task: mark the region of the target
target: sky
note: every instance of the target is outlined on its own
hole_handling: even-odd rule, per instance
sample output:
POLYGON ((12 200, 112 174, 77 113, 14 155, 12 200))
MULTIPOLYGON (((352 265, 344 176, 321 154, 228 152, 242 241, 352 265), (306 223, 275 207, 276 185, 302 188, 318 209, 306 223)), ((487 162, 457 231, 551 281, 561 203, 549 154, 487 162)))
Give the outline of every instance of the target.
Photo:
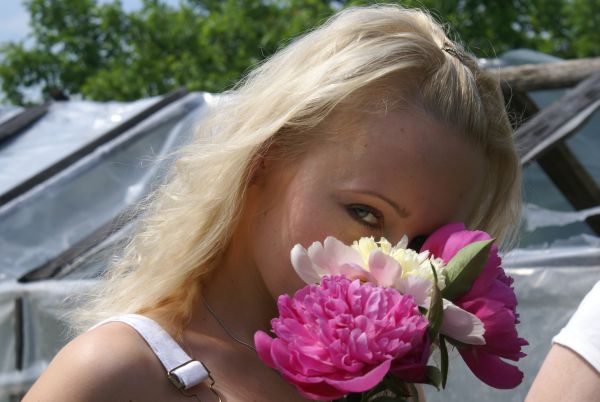
MULTIPOLYGON (((24 39, 28 32, 29 17, 23 5, 21 0, 0 0, 0 43, 17 40, 24 39)), ((133 10, 138 8, 142 5, 142 0, 120 0, 126 10, 133 10)), ((173 5, 177 5, 180 0, 162 0, 166 3, 173 5)), ((107 0, 99 0, 102 2, 107 2, 107 0)))
POLYGON ((0 43, 24 38, 27 32, 29 18, 24 8, 21 4, 20 0, 0 0, 0 8, 2 11, 0 14, 0 43))

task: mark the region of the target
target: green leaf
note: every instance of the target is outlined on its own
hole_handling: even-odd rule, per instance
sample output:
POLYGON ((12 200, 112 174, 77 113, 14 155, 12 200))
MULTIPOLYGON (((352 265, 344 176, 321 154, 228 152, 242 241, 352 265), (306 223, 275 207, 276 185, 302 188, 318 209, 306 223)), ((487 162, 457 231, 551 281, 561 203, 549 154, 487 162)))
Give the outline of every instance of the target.
POLYGON ((440 358, 441 385, 444 390, 446 385, 448 372, 448 365, 449 361, 448 352, 446 344, 446 340, 444 336, 440 334, 439 338, 440 358))
POLYGON ((427 318, 429 322, 428 327, 428 334, 431 339, 435 339, 439 333, 443 320, 443 302, 440 290, 438 286, 438 279, 437 274, 432 264, 431 267, 434 279, 433 282, 433 288, 430 306, 427 314, 427 318))
POLYGON ((446 286, 442 292, 443 297, 451 301, 455 300, 469 291, 474 281, 481 273, 487 261, 494 238, 472 243, 460 250, 451 260, 447 265, 445 269, 446 275, 446 286))
POLYGON ((439 391, 441 387, 442 377, 441 370, 434 366, 427 366, 426 375, 426 383, 431 385, 435 387, 439 391))

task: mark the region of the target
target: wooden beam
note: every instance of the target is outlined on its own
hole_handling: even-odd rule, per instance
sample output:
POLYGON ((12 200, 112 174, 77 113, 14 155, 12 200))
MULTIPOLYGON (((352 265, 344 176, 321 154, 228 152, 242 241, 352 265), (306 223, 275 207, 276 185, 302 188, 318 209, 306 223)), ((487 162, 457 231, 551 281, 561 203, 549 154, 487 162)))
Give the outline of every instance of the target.
MULTIPOLYGON (((538 164, 574 208, 580 210, 600 205, 600 189, 594 179, 571 151, 565 142, 561 140, 537 158, 538 164)), ((539 108, 527 94, 520 91, 515 91, 507 87, 503 87, 507 110, 512 117, 511 121, 515 129, 530 119, 539 112, 539 108)), ((586 219, 586 222, 595 233, 600 235, 600 216, 593 216, 586 219)))
POLYGON ((28 108, 1 124, 0 125, 0 142, 12 138, 29 127, 46 114, 49 108, 49 104, 43 104, 28 108))
POLYGON ((574 60, 559 61, 551 63, 535 64, 529 64, 518 66, 490 69, 499 79, 515 89, 523 92, 547 89, 568 88, 574 86, 591 75, 600 71, 600 57, 596 58, 586 58, 574 60))
POLYGON ((592 115, 596 109, 600 107, 600 72, 586 79, 571 91, 524 123, 515 133, 515 142, 523 165, 535 159, 554 144, 568 137, 581 127, 592 115))
MULTIPOLYGON (((540 166, 565 197, 576 210, 580 210, 594 207, 600 205, 600 189, 592 176, 587 172, 585 168, 564 142, 560 142, 553 147, 536 160, 540 166)), ((586 221, 595 233, 600 235, 600 216, 596 215, 586 219, 586 221)))

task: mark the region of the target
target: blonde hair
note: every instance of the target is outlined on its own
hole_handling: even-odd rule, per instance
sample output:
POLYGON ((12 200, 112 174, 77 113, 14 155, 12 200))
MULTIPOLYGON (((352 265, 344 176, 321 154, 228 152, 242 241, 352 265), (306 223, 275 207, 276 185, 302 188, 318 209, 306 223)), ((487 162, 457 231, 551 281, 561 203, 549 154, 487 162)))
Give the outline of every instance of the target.
POLYGON ((349 8, 338 13, 320 27, 307 33, 279 51, 247 75, 222 104, 201 122, 195 140, 182 148, 167 180, 142 207, 144 215, 136 232, 117 259, 111 263, 98 287, 74 316, 74 323, 81 329, 113 314, 169 310, 163 318, 181 330, 190 316, 193 302, 199 290, 199 281, 210 271, 230 240, 253 166, 270 145, 276 144, 281 157, 300 155, 314 138, 314 129, 339 105, 345 102, 361 106, 360 94, 413 102, 481 147, 488 160, 487 181, 478 207, 466 224, 488 231, 498 239, 503 239, 515 229, 520 209, 520 167, 498 82, 494 77, 478 68, 476 62, 446 36, 442 27, 424 11, 391 5, 378 6, 349 8))

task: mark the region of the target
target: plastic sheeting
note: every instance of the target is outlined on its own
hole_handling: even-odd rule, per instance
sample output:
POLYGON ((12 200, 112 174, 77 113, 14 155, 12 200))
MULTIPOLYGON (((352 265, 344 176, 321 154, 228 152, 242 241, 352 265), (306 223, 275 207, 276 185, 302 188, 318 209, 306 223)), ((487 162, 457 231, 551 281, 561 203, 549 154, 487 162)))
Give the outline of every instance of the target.
POLYGON ((555 211, 543 208, 533 204, 526 204, 524 207, 523 219, 524 229, 527 231, 532 232, 541 228, 554 226, 563 227, 572 224, 582 222, 593 216, 600 215, 600 206, 590 208, 576 211, 555 211))
POLYGON ((67 296, 83 291, 92 281, 62 281, 44 281, 27 284, 22 284, 10 281, 0 282, 0 336, 2 340, 2 347, 0 351, 0 401, 6 402, 17 399, 43 371, 51 358, 68 339, 68 329, 65 318, 65 313, 72 305, 67 296), (21 304, 23 321, 15 320, 17 316, 14 312, 16 304, 21 304), (21 342, 22 356, 16 356, 15 352, 17 342, 21 342), (14 366, 21 366, 22 370, 16 370, 14 366))
POLYGON ((158 96, 129 103, 114 102, 104 103, 85 101, 78 101, 58 102, 51 105, 46 116, 35 124, 34 128, 27 131, 10 140, 0 148, 0 181, 0 194, 15 186, 61 159, 61 158, 86 144, 91 142, 106 132, 158 101, 158 96))
MULTIPOLYGON (((68 250, 99 228, 115 219, 121 213, 146 195, 160 179, 166 163, 163 159, 185 139, 179 127, 186 121, 185 116, 195 117, 196 113, 190 114, 192 110, 199 110, 204 103, 204 96, 200 94, 191 94, 156 113, 110 143, 104 145, 54 177, 42 183, 23 196, 0 208, 0 265, 3 278, 18 278, 68 250)), ((46 124, 43 119, 31 132, 38 132, 38 136, 47 136, 58 130, 58 126, 46 124)), ((86 116, 91 113, 90 108, 83 108, 86 116)), ((72 119, 79 121, 82 116, 71 115, 72 119)), ((58 125, 65 125, 59 118, 58 125)), ((43 142, 41 149, 47 147, 43 142)))

